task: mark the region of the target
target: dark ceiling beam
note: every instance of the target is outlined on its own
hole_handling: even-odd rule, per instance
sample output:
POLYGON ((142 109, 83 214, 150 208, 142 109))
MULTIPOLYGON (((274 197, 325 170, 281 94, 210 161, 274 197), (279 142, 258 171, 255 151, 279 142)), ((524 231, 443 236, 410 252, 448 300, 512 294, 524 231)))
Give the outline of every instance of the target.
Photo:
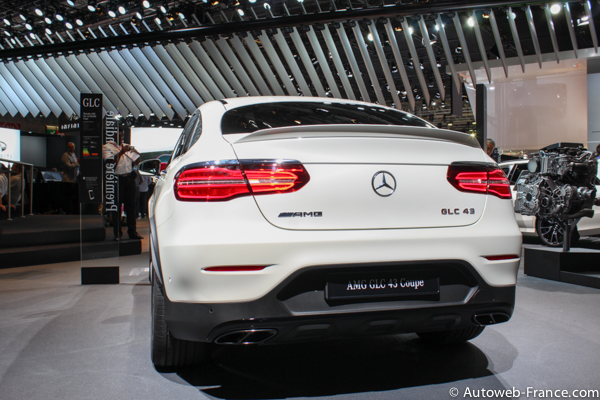
POLYGON ((413 15, 436 14, 487 8, 493 8, 511 6, 515 7, 547 3, 549 0, 525 1, 479 0, 467 2, 463 0, 440 3, 423 3, 404 5, 398 5, 368 9, 337 11, 322 13, 279 17, 249 21, 239 21, 215 25, 173 30, 159 30, 154 32, 140 33, 69 42, 0 50, 0 60, 20 57, 53 55, 59 53, 77 52, 83 50, 93 49, 97 50, 150 43, 174 41, 182 39, 202 38, 212 36, 264 30, 320 23, 341 22, 353 20, 399 17, 409 17, 413 15))

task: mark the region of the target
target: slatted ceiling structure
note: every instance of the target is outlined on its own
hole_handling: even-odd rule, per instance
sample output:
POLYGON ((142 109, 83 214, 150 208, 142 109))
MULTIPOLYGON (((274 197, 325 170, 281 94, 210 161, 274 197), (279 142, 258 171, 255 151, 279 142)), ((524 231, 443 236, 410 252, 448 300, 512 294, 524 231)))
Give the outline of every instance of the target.
MULTIPOLYGON (((443 0, 413 1, 317 0, 268 0, 269 7, 246 0, 205 2, 193 0, 157 1, 148 9, 131 9, 127 14, 111 19, 105 15, 110 2, 99 2, 103 15, 86 12, 87 0, 75 0, 75 6, 68 6, 64 0, 15 0, 10 7, 0 6, 0 116, 23 116, 76 115, 79 111, 79 93, 104 93, 104 109, 135 119, 163 118, 184 120, 196 107, 210 100, 241 96, 276 95, 324 96, 372 101, 411 111, 438 110, 449 97, 452 78, 460 84, 458 71, 469 70, 474 83, 491 83, 490 61, 499 59, 508 77, 508 65, 516 62, 524 69, 541 68, 543 55, 552 53, 558 62, 570 50, 576 58, 585 49, 599 50, 595 24, 599 22, 600 4, 596 1, 562 3, 557 12, 549 1, 463 1, 443 0), (70 31, 55 21, 50 27, 32 13, 35 6, 48 13, 63 12, 68 19, 83 18, 83 26, 70 31), (484 82, 475 82, 475 67, 486 71, 484 82), (525 56, 535 56, 535 62, 526 65, 525 56), (165 15, 160 10, 160 5, 169 10, 165 15), (20 20, 19 13, 26 15, 27 21, 20 20), (32 24, 31 32, 24 24, 32 24), (135 14, 143 13, 141 21, 135 14)), ((136 5, 134 1, 122 0, 129 7, 136 5)))

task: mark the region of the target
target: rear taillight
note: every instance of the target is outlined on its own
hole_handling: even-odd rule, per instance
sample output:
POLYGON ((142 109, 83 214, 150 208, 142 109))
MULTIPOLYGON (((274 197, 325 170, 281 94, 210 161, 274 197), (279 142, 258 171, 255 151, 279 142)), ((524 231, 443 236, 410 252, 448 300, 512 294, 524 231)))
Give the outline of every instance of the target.
POLYGON ((473 193, 490 194, 503 199, 511 199, 511 193, 509 181, 503 171, 497 167, 484 165, 460 164, 453 164, 448 167, 447 179, 454 187, 461 191, 473 193))
POLYGON ((292 192, 300 189, 310 180, 310 176, 302 164, 296 161, 264 161, 244 160, 239 163, 235 161, 224 163, 210 163, 189 167, 179 172, 176 177, 174 191, 177 199, 183 201, 226 201, 237 197, 251 195, 260 195, 292 192))

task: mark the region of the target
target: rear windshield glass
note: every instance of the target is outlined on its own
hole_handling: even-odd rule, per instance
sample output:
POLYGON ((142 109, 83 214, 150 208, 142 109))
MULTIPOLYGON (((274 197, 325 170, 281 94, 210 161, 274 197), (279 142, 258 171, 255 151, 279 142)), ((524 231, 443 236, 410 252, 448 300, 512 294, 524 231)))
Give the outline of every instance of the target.
POLYGON ((356 124, 398 125, 424 127, 432 127, 434 126, 419 118, 401 111, 372 105, 367 106, 363 105, 321 102, 281 102, 277 103, 267 103, 244 106, 227 111, 224 115, 222 121, 222 134, 243 133, 249 133, 263 129, 304 125, 356 124))

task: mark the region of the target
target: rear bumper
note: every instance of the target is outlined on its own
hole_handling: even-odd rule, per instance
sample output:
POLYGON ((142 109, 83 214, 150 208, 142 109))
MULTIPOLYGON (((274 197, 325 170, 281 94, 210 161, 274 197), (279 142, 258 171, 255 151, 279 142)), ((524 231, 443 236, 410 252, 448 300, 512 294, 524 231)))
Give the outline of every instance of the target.
POLYGON ((413 263, 388 263, 373 265, 347 265, 305 268, 291 276, 266 295, 253 301, 234 303, 187 303, 167 301, 165 311, 168 326, 173 336, 184 340, 212 342, 231 332, 247 330, 266 330, 276 333, 267 342, 276 343, 349 337, 442 330, 480 325, 473 316, 490 313, 504 316, 506 321, 512 315, 515 298, 515 286, 497 287, 488 285, 470 265, 461 261, 443 260, 420 265, 413 263), (359 270, 373 267, 383 270, 426 267, 437 269, 440 273, 440 295, 438 300, 420 299, 348 303, 332 303, 325 300, 324 283, 327 275, 338 268, 359 270))

